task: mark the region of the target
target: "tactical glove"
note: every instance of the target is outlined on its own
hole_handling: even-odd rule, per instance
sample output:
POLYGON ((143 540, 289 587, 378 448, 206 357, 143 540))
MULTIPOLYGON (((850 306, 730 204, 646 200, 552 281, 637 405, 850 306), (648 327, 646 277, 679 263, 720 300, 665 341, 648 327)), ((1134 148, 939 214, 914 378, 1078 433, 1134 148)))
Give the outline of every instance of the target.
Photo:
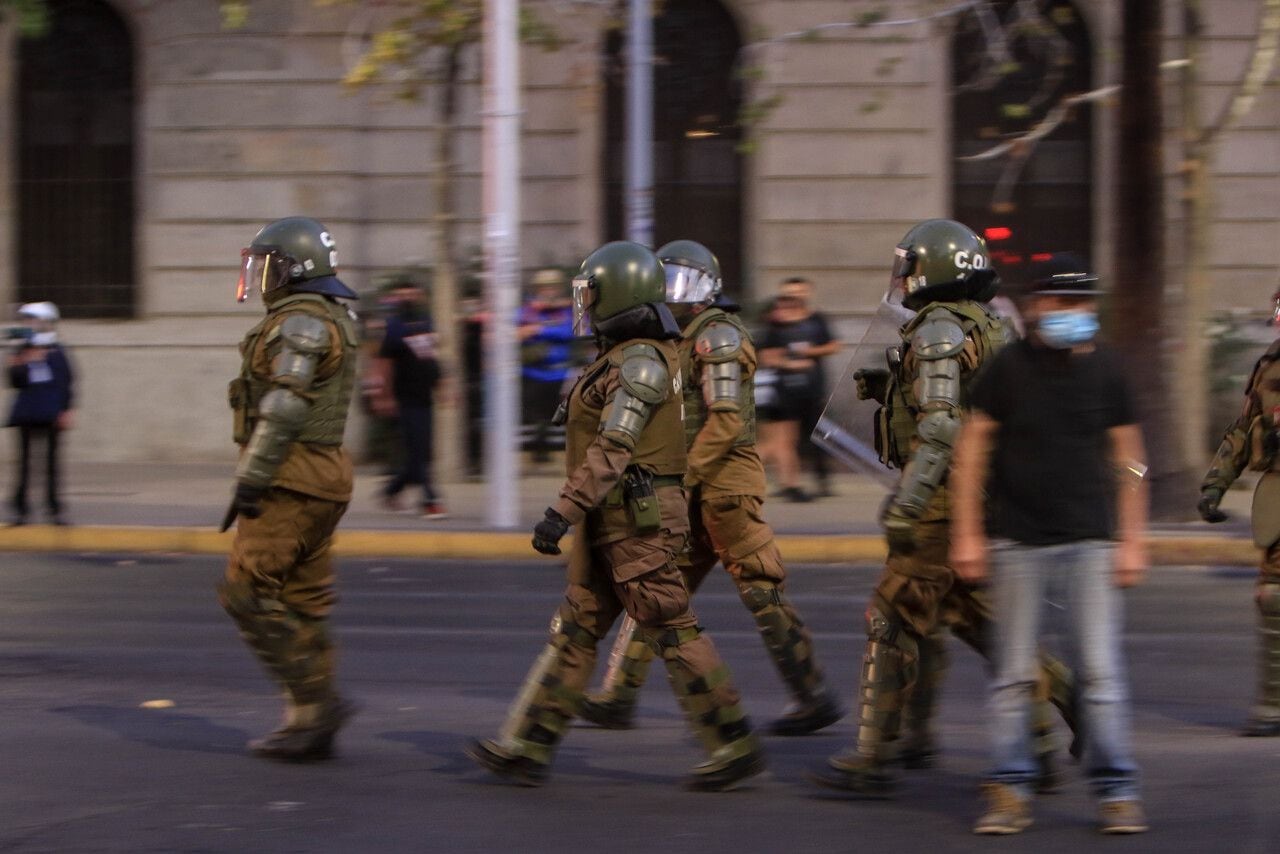
POLYGON ((883 404, 885 399, 889 377, 889 371, 882 369, 858 369, 853 375, 856 385, 856 393, 859 400, 873 399, 877 402, 883 404))
POLYGON ((1223 494, 1221 490, 1210 488, 1202 489, 1200 500, 1197 505, 1197 509, 1202 519, 1209 523, 1219 523, 1229 519, 1228 515, 1219 509, 1219 504, 1223 494))
POLYGON ((556 555, 562 553, 558 543, 568 530, 570 523, 554 509, 548 507, 545 512, 545 518, 536 525, 534 529, 532 543, 534 549, 541 554, 556 555))
POLYGON ((915 551, 915 540, 914 535, 915 521, 910 517, 894 502, 889 502, 882 514, 881 523, 889 546, 892 551, 903 554, 909 554, 915 551))
POLYGON ((241 482, 237 482, 232 501, 232 508, 238 515, 251 519, 255 519, 261 516, 262 512, 261 500, 267 491, 265 487, 254 486, 241 482))

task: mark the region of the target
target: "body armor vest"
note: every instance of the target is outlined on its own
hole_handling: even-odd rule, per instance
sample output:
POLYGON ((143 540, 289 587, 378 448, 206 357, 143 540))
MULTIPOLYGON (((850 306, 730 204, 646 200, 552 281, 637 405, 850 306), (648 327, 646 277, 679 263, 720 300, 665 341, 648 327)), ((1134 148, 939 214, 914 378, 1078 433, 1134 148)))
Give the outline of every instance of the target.
POLYGON ((593 388, 611 368, 620 368, 626 358, 640 348, 656 352, 665 363, 671 379, 671 392, 662 403, 656 404, 635 448, 630 465, 640 467, 655 475, 682 476, 687 468, 687 457, 683 439, 681 376, 678 352, 672 343, 648 339, 636 339, 614 346, 587 368, 570 394, 566 425, 566 463, 568 473, 572 474, 585 460, 587 448, 596 439, 607 403, 599 392, 593 394, 593 388))
POLYGON ((270 325, 272 338, 279 336, 279 323, 273 323, 284 310, 303 312, 337 325, 343 349, 341 369, 329 378, 317 381, 305 392, 311 403, 306 423, 294 441, 324 445, 342 445, 349 404, 355 384, 358 335, 351 315, 345 306, 317 294, 299 293, 285 298, 274 304, 268 314, 247 333, 241 344, 242 364, 240 376, 232 383, 231 405, 235 415, 235 441, 240 444, 247 442, 257 423, 261 398, 274 387, 269 379, 255 376, 252 371, 253 356, 264 331, 270 325))
POLYGON ((1254 471, 1274 471, 1280 454, 1280 400, 1280 340, 1273 343, 1258 361, 1249 382, 1247 393, 1253 400, 1257 413, 1246 427, 1246 438, 1249 450, 1248 469, 1254 471))
MULTIPOLYGON (((931 303, 923 307, 917 315, 899 330, 904 344, 889 356, 889 380, 884 403, 877 416, 876 434, 877 450, 883 463, 902 470, 911 457, 913 441, 917 433, 917 416, 920 411, 913 388, 916 377, 907 375, 905 368, 911 338, 915 330, 929 316, 941 310, 950 313, 960 325, 966 337, 976 342, 978 363, 982 364, 1012 338, 1009 327, 982 304, 971 300, 952 303, 948 302, 931 303)), ((962 389, 962 407, 967 401, 967 380, 962 389)))
MULTIPOLYGON (((683 391, 684 403, 684 424, 686 447, 691 448, 697 435, 705 424, 707 413, 707 406, 695 364, 695 344, 697 336, 705 327, 716 320, 735 326, 744 342, 751 342, 751 335, 738 318, 718 308, 713 307, 705 310, 695 317, 685 330, 678 346, 682 373, 685 380, 683 391)), ((738 397, 739 409, 738 413, 744 425, 733 446, 755 445, 757 436, 754 394, 751 374, 744 370, 741 378, 738 397)))

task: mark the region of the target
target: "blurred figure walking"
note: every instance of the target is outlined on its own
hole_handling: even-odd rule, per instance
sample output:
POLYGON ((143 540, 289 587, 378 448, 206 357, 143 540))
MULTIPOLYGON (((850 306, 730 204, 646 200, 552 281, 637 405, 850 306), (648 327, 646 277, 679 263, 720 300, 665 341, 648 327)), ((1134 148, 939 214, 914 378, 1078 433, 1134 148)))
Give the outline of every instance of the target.
POLYGON ((74 374, 68 357, 58 340, 56 327, 60 312, 51 301, 23 304, 18 311, 18 325, 11 329, 11 340, 17 345, 8 360, 10 385, 17 390, 8 423, 19 430, 19 449, 16 483, 11 503, 11 525, 24 525, 28 517, 28 485, 33 441, 44 441, 46 451, 45 464, 46 505, 49 521, 57 526, 66 523, 60 496, 59 446, 61 433, 72 427, 74 374))

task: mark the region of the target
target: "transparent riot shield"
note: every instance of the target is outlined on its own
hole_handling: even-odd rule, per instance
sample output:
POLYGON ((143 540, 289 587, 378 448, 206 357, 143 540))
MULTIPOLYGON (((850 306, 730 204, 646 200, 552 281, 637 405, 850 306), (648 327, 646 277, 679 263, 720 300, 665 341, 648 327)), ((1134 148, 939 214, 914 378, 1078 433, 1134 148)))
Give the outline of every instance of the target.
POLYGON ((864 335, 855 349, 846 370, 835 386, 811 437, 816 445, 850 467, 868 474, 887 486, 896 485, 898 475, 881 462, 875 441, 875 423, 880 403, 872 398, 858 399, 856 373, 861 370, 886 370, 888 366, 886 355, 888 348, 901 347, 900 327, 914 317, 914 312, 902 306, 897 291, 891 291, 882 300, 864 335))

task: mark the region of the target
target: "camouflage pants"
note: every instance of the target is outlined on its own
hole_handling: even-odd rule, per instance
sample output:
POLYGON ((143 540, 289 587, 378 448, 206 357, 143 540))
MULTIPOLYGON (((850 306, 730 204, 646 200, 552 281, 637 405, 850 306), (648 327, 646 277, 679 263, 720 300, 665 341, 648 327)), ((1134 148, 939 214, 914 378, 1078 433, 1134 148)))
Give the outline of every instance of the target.
MULTIPOLYGON (((884 571, 874 591, 868 611, 868 644, 861 687, 859 753, 876 761, 883 760, 905 721, 910 739, 927 742, 938 687, 945 673, 945 650, 940 633, 944 627, 990 662, 990 626, 993 611, 987 591, 959 582, 947 564, 949 545, 947 520, 917 523, 915 550, 908 554, 890 551, 884 571)), ((1074 730, 1072 671, 1051 656, 1041 654, 1042 671, 1033 718, 1033 729, 1039 753, 1052 749, 1052 714, 1050 701, 1060 709, 1074 730)))
POLYGON ((278 681, 297 706, 321 702, 333 696, 333 647, 328 635, 327 618, 336 599, 331 551, 332 535, 348 505, 277 488, 270 490, 263 500, 261 516, 256 519, 240 518, 223 582, 218 586, 221 603, 240 628, 241 635, 274 679, 278 681))
POLYGON ((662 531, 604 544, 588 545, 585 537, 577 536, 570 554, 565 598, 557 612, 549 645, 537 662, 511 712, 501 740, 505 749, 541 762, 550 762, 552 750, 577 710, 595 664, 597 644, 624 611, 639 624, 642 640, 662 659, 674 690, 696 734, 710 753, 743 738, 750 730, 727 669, 709 637, 704 634, 689 606, 689 595, 682 575, 675 565, 675 555, 684 542, 685 534, 662 531))

